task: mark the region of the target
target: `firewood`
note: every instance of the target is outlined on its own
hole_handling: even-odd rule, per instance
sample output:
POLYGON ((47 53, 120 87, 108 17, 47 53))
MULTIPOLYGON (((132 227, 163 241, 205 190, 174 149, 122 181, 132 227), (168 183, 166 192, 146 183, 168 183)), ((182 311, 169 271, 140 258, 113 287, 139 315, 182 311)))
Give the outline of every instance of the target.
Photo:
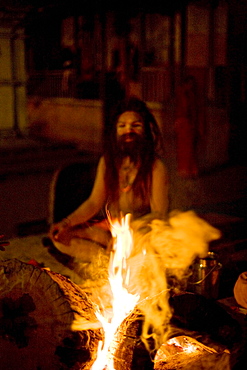
POLYGON ((229 351, 225 351, 219 352, 200 343, 194 339, 190 337, 184 336, 180 336, 172 339, 174 341, 169 341, 163 344, 157 353, 154 370, 159 370, 184 370, 182 369, 191 370, 230 370, 230 358, 229 351))
POLYGON ((90 369, 97 355, 98 341, 102 340, 103 332, 100 324, 95 315, 95 307, 86 294, 80 288, 67 278, 57 273, 22 262, 15 259, 0 262, 0 326, 1 370, 18 370, 22 369, 29 370, 40 369, 45 370, 90 369), (74 330, 72 324, 79 319, 85 324, 83 329, 74 330))
MULTIPOLYGON (((141 339, 143 320, 144 319, 141 313, 138 309, 135 309, 122 323, 118 329, 114 339, 111 344, 110 353, 113 357, 113 361, 115 370, 154 370, 154 363, 153 359, 156 352, 149 352, 145 346, 141 339)), ((152 348, 152 344, 150 340, 150 345, 152 348)))
POLYGON ((135 309, 122 323, 118 329, 110 348, 110 357, 113 359, 114 369, 119 370, 177 370, 181 369, 196 370, 211 370, 212 368, 220 370, 230 370, 230 352, 219 345, 218 351, 199 342, 194 338, 184 335, 173 338, 164 343, 157 352, 153 347, 154 342, 149 341, 150 351, 148 351, 141 339, 142 326, 143 322, 143 316, 139 310, 135 309))

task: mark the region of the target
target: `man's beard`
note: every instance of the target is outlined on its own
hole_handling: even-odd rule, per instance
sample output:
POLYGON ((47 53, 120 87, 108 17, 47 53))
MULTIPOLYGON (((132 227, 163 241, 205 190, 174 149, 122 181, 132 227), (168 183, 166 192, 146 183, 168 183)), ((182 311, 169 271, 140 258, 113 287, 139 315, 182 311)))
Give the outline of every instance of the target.
POLYGON ((135 163, 136 163, 141 160, 142 156, 145 146, 145 139, 141 135, 134 133, 128 133, 130 134, 125 134, 118 138, 117 145, 118 153, 117 155, 119 159, 122 159, 126 157, 130 157, 131 160, 135 163), (128 139, 132 139, 129 142, 128 139))

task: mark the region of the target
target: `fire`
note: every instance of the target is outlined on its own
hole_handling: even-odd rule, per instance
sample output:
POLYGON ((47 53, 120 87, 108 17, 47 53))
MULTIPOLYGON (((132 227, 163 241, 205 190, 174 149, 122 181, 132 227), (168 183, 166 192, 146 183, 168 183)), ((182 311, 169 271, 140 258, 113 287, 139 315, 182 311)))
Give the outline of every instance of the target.
MULTIPOLYGON (((196 256, 205 256, 208 251, 208 242, 220 237, 220 232, 199 217, 192 211, 186 212, 176 212, 171 215, 168 221, 155 219, 150 216, 132 222, 130 227, 131 214, 127 214, 120 222, 112 224, 112 234, 114 238, 114 245, 110 257, 108 276, 112 297, 111 314, 104 312, 103 308, 97 310, 96 314, 103 327, 105 336, 104 343, 99 343, 97 359, 90 370, 114 370, 114 356, 112 343, 117 334, 120 325, 136 307, 142 312, 144 319, 142 326, 141 340, 148 350, 158 350, 163 344, 167 343, 170 326, 171 310, 169 305, 170 289, 169 277, 179 283, 186 278, 186 272, 196 256), (150 349, 150 341, 152 346, 150 349)), ((194 352, 194 346, 189 344, 184 348, 187 353, 194 352)))
POLYGON ((154 219, 149 217, 134 221, 132 225, 134 240, 134 247, 128 262, 130 266, 131 275, 129 289, 131 293, 140 293, 140 298, 139 307, 143 312, 145 319, 142 332, 142 340, 148 349, 148 342, 151 336, 155 344, 157 350, 168 338, 170 327, 171 310, 169 305, 170 289, 173 289, 175 284, 181 284, 182 280, 186 280, 189 266, 197 256, 205 256, 208 251, 208 243, 212 240, 219 238, 220 232, 205 221, 197 216, 192 210, 187 212, 173 212, 167 222, 166 220, 154 219))
MULTIPOLYGON (((205 358, 205 356, 212 356, 214 361, 212 363, 214 369, 216 358, 213 356, 218 354, 216 350, 205 345, 199 342, 195 339, 187 336, 179 336, 170 339, 160 347, 160 348, 157 352, 155 359, 155 365, 154 369, 162 367, 162 364, 173 364, 172 368, 176 368, 176 364, 180 368, 187 368, 190 362, 196 359, 201 358, 205 358)), ((169 370, 172 367, 168 366, 169 370)))
POLYGON ((110 345, 118 328, 121 323, 134 308, 139 300, 139 295, 129 293, 127 288, 129 283, 130 272, 126 262, 130 255, 133 244, 132 232, 130 228, 130 221, 131 215, 129 214, 122 218, 121 223, 114 223, 112 226, 112 234, 115 239, 115 242, 110 256, 109 269, 109 280, 113 298, 112 305, 112 317, 108 320, 98 311, 96 314, 103 327, 105 335, 105 342, 99 344, 98 355, 96 360, 92 367, 92 370, 103 370, 107 365, 107 369, 114 370, 113 359, 110 359, 108 355, 110 345))
MULTIPOLYGON (((191 353, 196 351, 198 347, 197 345, 187 338, 186 337, 182 337, 183 340, 180 339, 182 338, 177 338, 175 337, 168 340, 167 343, 168 346, 172 346, 173 345, 181 350, 186 353, 191 353)), ((179 351, 180 350, 176 351, 179 352, 179 351)))

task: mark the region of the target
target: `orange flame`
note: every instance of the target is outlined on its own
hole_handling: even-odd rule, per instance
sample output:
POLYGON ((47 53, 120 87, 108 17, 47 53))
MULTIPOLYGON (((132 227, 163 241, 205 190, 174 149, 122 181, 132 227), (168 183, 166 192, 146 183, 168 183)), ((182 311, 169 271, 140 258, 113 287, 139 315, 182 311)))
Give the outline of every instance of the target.
MULTIPOLYGON (((151 335, 154 340, 156 349, 160 348, 161 344, 167 341, 171 314, 168 301, 169 295, 169 288, 166 274, 171 273, 179 280, 183 278, 185 273, 195 257, 204 255, 208 250, 208 242, 220 238, 219 231, 200 218, 192 211, 186 212, 176 212, 170 215, 169 221, 165 221, 151 218, 146 218, 133 222, 130 229, 130 213, 122 218, 121 222, 112 224, 112 234, 115 239, 114 246, 110 256, 109 271, 109 281, 112 293, 112 306, 110 318, 104 310, 96 312, 98 320, 102 323, 105 334, 104 344, 100 341, 96 360, 90 370, 114 370, 113 355, 111 351, 111 346, 118 328, 124 320, 137 304, 144 314, 143 330, 141 339, 148 348, 147 342, 151 335), (152 335, 149 334, 152 327, 152 335)), ((192 347, 188 346, 187 351, 193 351, 192 347)))
POLYGON ((105 335, 104 345, 101 341, 99 345, 97 358, 92 367, 91 370, 102 370, 107 367, 110 370, 114 370, 113 357, 111 360, 108 355, 110 345, 119 326, 127 316, 134 308, 139 300, 139 296, 136 294, 129 294, 128 289, 130 272, 126 262, 131 253, 133 241, 132 234, 130 227, 130 221, 131 215, 127 214, 121 221, 121 223, 114 223, 112 226, 112 234, 115 239, 115 242, 110 256, 109 269, 109 280, 112 293, 112 317, 107 320, 100 312, 96 312, 97 317, 102 324, 105 335))

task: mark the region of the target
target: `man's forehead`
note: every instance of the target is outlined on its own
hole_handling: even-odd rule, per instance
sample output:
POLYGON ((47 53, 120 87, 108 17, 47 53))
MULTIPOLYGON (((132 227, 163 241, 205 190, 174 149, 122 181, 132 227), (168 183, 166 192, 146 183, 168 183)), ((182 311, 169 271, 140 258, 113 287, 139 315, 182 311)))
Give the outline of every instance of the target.
POLYGON ((140 114, 134 111, 126 111, 119 115, 117 122, 121 121, 134 120, 138 120, 143 121, 143 120, 140 114))

